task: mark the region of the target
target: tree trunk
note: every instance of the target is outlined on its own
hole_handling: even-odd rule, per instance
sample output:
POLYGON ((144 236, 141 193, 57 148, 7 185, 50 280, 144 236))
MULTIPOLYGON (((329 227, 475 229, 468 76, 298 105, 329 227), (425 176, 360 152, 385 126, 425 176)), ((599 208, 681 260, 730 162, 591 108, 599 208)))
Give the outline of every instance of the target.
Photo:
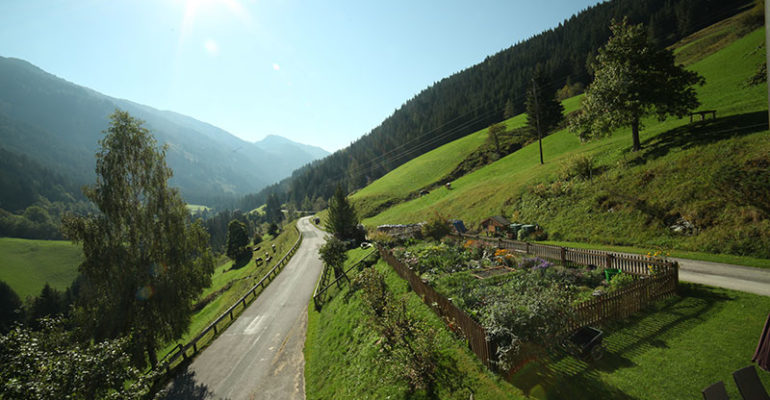
POLYGON ((636 152, 637 151, 641 150, 641 148, 639 136, 639 127, 640 123, 638 118, 634 118, 631 125, 632 131, 633 146, 632 151, 636 152))
POLYGON ((155 351, 155 345, 153 337, 149 335, 146 342, 146 348, 151 366, 153 369, 157 366, 158 362, 157 355, 155 351))

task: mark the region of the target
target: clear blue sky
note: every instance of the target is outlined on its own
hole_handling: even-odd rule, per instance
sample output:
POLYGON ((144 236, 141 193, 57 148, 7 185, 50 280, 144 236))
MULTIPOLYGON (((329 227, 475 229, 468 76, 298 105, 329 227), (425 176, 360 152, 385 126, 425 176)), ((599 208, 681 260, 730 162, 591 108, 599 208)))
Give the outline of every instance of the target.
POLYGON ((287 0, 0 0, 0 56, 22 58, 60 77, 108 95, 184 114, 218 126, 246 140, 256 141, 271 133, 333 151, 341 148, 372 129, 415 94, 440 79, 482 61, 486 57, 553 26, 597 1, 591 0, 423 1, 419 0, 351 1, 287 0))

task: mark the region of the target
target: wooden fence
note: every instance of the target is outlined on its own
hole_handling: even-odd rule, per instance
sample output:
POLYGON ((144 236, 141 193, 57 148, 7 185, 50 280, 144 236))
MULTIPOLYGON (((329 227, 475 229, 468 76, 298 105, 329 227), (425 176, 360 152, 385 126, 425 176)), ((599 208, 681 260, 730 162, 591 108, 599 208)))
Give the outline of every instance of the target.
POLYGON ((167 374, 180 363, 195 355, 203 346, 211 341, 218 333, 226 328, 236 317, 236 312, 240 306, 242 312, 269 284, 288 262, 299 247, 302 241, 302 233, 295 227, 298 233, 297 240, 287 253, 281 258, 268 273, 227 310, 188 343, 184 345, 178 344, 176 348, 165 356, 158 364, 158 369, 161 370, 165 369, 167 374), (191 354, 188 353, 192 350, 191 354))
POLYGON ((371 256, 377 250, 373 250, 367 254, 344 271, 344 276, 339 277, 324 287, 321 287, 327 279, 325 275, 329 273, 328 268, 324 267, 324 270, 319 278, 315 289, 313 295, 314 306, 317 311, 321 310, 324 303, 330 300, 331 296, 330 289, 342 279, 350 279, 349 272, 358 267, 365 262, 367 258, 371 256))
POLYGON ((525 242, 506 239, 464 235, 465 236, 452 236, 461 239, 469 239, 488 246, 507 249, 526 254, 530 254, 560 262, 563 265, 593 265, 601 268, 618 269, 624 272, 640 276, 650 275, 650 267, 661 270, 674 268, 675 262, 650 258, 640 255, 619 254, 597 250, 579 249, 525 242))
POLYGON ((432 287, 425 283, 411 270, 393 256, 391 252, 383 247, 379 247, 380 255, 401 277, 407 281, 414 292, 443 319, 450 329, 463 335, 467 339, 471 349, 487 367, 491 367, 491 363, 493 355, 490 345, 486 338, 486 334, 482 326, 462 310, 453 304, 444 296, 435 291, 432 287))
MULTIPOLYGON (((568 332, 584 326, 599 324, 612 319, 624 318, 640 310, 651 303, 676 294, 678 283, 678 263, 652 259, 639 256, 618 255, 597 250, 575 249, 510 240, 463 236, 458 238, 475 240, 486 245, 513 250, 525 254, 530 254, 559 261, 564 265, 570 264, 587 266, 592 265, 604 268, 616 268, 627 273, 637 275, 638 279, 621 290, 601 295, 589 301, 580 304, 572 309, 573 318, 564 330, 568 332)), ((487 341, 486 333, 483 327, 445 297, 437 292, 410 269, 394 257, 389 250, 379 246, 380 255, 438 315, 442 317, 449 328, 462 333, 468 341, 472 350, 486 366, 490 367, 495 355, 495 344, 487 341)), ((521 359, 513 365, 523 366, 523 358, 531 359, 534 355, 525 352, 518 355, 521 359)))

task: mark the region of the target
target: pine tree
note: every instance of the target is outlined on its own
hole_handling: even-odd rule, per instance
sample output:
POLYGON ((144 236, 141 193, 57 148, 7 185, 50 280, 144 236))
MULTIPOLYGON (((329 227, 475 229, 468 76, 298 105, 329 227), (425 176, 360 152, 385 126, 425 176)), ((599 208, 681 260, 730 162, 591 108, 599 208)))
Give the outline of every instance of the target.
POLYGON ((338 185, 333 196, 329 202, 329 216, 325 227, 337 238, 341 240, 356 239, 360 239, 360 235, 358 229, 359 220, 356 211, 347 199, 341 185, 338 185))
POLYGON ((563 120, 563 107, 559 101, 555 98, 555 92, 549 84, 545 76, 542 65, 538 64, 535 69, 530 86, 527 92, 526 108, 527 116, 527 124, 531 131, 537 134, 540 148, 540 163, 543 164, 542 137, 546 135, 563 120))

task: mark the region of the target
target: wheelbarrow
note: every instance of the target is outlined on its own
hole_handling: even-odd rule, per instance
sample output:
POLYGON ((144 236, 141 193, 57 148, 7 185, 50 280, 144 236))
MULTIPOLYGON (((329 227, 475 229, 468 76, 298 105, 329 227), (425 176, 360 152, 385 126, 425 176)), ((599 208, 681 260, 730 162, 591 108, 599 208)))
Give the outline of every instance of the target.
POLYGON ((604 354, 604 349, 602 344, 603 336, 603 332, 596 328, 586 326, 578 329, 567 336, 561 343, 562 348, 570 354, 583 359, 591 359, 595 361, 601 359, 604 354))

